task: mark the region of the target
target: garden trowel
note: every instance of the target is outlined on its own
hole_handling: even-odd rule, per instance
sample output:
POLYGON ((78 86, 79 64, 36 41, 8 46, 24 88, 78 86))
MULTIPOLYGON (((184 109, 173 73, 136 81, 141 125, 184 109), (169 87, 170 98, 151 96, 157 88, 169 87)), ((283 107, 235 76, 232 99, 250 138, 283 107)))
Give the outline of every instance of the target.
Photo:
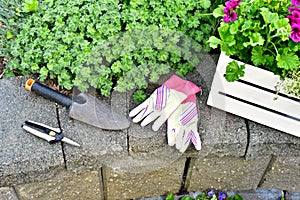
POLYGON ((87 93, 80 93, 73 99, 68 96, 63 94, 48 87, 32 79, 28 79, 25 85, 25 89, 36 93, 63 106, 67 107, 69 111, 69 116, 72 118, 83 122, 99 128, 109 130, 120 130, 128 128, 130 124, 126 117, 121 114, 115 110, 105 103, 97 99, 91 95, 87 93))

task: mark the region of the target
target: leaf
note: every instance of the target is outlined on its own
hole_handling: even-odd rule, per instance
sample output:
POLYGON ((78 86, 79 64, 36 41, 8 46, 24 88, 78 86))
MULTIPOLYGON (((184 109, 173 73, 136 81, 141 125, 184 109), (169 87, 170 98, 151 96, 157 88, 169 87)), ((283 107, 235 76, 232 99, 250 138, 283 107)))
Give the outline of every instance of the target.
POLYGON ((23 9, 22 7, 23 12, 28 12, 26 13, 30 12, 33 12, 38 10, 38 0, 25 0, 25 3, 23 3, 23 9))
POLYGON ((233 198, 235 200, 243 200, 242 196, 238 194, 235 194, 233 198))
POLYGON ((250 42, 245 42, 243 43, 244 47, 246 47, 250 45, 252 46, 263 45, 265 40, 261 35, 260 33, 256 32, 257 33, 253 33, 249 36, 250 42))
POLYGON ((209 0, 199 0, 199 2, 198 2, 202 8, 207 9, 211 6, 211 1, 209 0))
POLYGON ((291 27, 289 23, 289 20, 286 18, 282 19, 281 19, 274 22, 274 27, 276 31, 276 35, 282 38, 280 39, 283 41, 289 40, 290 33, 291 31, 291 27))
POLYGON ((278 54, 276 57, 277 62, 277 66, 280 68, 286 69, 287 70, 296 69, 298 68, 300 63, 299 60, 298 56, 292 53, 283 53, 282 55, 278 54))
POLYGON ((40 76, 41 80, 45 80, 48 74, 48 70, 45 66, 41 68, 40 71, 40 76))
POLYGON ((251 60, 253 63, 253 64, 257 66, 262 65, 272 65, 272 64, 274 61, 274 56, 270 55, 263 51, 263 47, 257 46, 258 47, 254 47, 251 53, 252 54, 251 56, 251 60))
POLYGON ((222 17, 224 16, 224 12, 223 9, 224 11, 224 6, 223 5, 219 5, 215 10, 214 8, 213 15, 215 18, 222 17))
POLYGON ((211 36, 208 41, 210 47, 216 49, 218 46, 220 44, 221 40, 214 36, 211 36))
POLYGON ((182 200, 193 200, 195 199, 189 196, 185 196, 180 199, 182 200))
POLYGON ((261 15, 262 15, 264 20, 267 24, 270 23, 275 22, 279 20, 279 17, 277 13, 273 13, 267 8, 261 8, 261 15))
POLYGON ((239 78, 244 76, 244 73, 245 65, 241 65, 240 67, 236 61, 233 61, 229 63, 228 64, 226 68, 225 78, 228 82, 232 82, 238 80, 239 80, 239 78))
POLYGON ((7 30, 6 33, 6 37, 8 40, 14 38, 14 36, 10 30, 7 30))

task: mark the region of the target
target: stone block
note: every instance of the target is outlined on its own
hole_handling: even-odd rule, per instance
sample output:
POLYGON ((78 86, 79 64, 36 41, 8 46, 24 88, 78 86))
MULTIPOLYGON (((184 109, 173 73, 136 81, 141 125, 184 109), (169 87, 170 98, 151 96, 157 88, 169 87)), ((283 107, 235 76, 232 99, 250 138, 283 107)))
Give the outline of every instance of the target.
POLYGON ((283 157, 279 157, 275 158, 269 171, 267 171, 266 175, 265 173, 264 180, 261 186, 265 188, 271 188, 280 189, 292 192, 300 192, 300 157, 291 157, 285 156, 283 157))
POLYGON ((270 161, 271 157, 269 156, 263 156, 251 161, 248 161, 243 158, 233 157, 221 157, 208 156, 210 157, 200 158, 196 159, 193 164, 191 170, 187 179, 187 187, 188 191, 203 191, 208 189, 227 190, 247 190, 256 189, 270 161))
MULTIPOLYGON (((145 165, 141 166, 141 163, 137 160, 128 158, 125 160, 117 161, 109 166, 105 167, 103 175, 104 179, 104 186, 106 195, 106 199, 114 200, 115 199, 132 199, 149 197, 153 196, 166 195, 170 193, 177 193, 181 187, 181 183, 185 164, 185 159, 179 159, 178 161, 171 163, 165 168, 163 163, 161 168, 158 168, 158 166, 145 165)), ((150 158, 149 159, 149 163, 151 163, 150 161, 158 162, 150 158)))
POLYGON ((208 97, 212 80, 215 70, 216 66, 212 59, 208 57, 203 60, 204 64, 197 68, 194 72, 187 75, 185 79, 189 80, 202 87, 202 94, 200 93, 197 94, 197 104, 199 120, 198 122, 199 126, 199 132, 202 142, 202 150, 198 153, 197 157, 200 156, 204 157, 210 154, 221 156, 234 156, 239 157, 244 156, 247 146, 247 129, 246 124, 244 119, 242 118, 209 106, 206 104, 208 97))
MULTIPOLYGON (((242 196, 244 200, 278 200, 278 198, 283 196, 283 192, 282 190, 272 189, 259 188, 255 190, 245 191, 238 191, 237 193, 241 195, 242 196)), ((289 200, 288 198, 287 200, 289 200)))
POLYGON ((300 193, 288 192, 290 191, 288 191, 285 196, 286 196, 286 200, 299 200, 300 198, 300 193))
POLYGON ((69 173, 64 171, 64 172, 59 173, 54 177, 46 181, 35 183, 24 184, 16 186, 16 190, 19 196, 23 200, 39 200, 43 199, 52 200, 58 200, 62 199, 67 200, 81 199, 90 200, 103 199, 102 186, 101 179, 101 175, 96 171, 92 171, 85 173, 77 174, 69 173))
POLYGON ((60 143, 50 144, 46 141, 35 136, 23 130, 20 126, 27 120, 31 120, 49 125, 49 126, 58 127, 56 109, 55 104, 31 92, 25 90, 24 87, 27 77, 17 77, 10 79, 0 79, 0 92, 1 96, 0 101, 0 108, 1 112, 0 119, 1 123, 0 134, 0 186, 4 186, 46 179, 54 175, 55 171, 64 168, 64 162, 62 150, 60 143))
POLYGON ((67 169, 76 172, 83 172, 93 170, 99 170, 109 157, 122 157, 127 154, 127 133, 122 130, 118 131, 110 131, 101 129, 84 123, 79 121, 70 119, 67 110, 62 107, 59 112, 60 114, 60 120, 61 126, 65 133, 68 133, 68 137, 80 144, 82 146, 77 147, 65 144, 63 145, 65 156, 67 169))
POLYGON ((249 145, 246 156, 247 159, 251 159, 261 155, 265 155, 288 156, 300 156, 300 138, 288 134, 268 127, 260 124, 249 121, 250 136, 249 145))
POLYGON ((18 200, 18 198, 13 188, 11 187, 0 187, 0 199, 3 200, 18 200))

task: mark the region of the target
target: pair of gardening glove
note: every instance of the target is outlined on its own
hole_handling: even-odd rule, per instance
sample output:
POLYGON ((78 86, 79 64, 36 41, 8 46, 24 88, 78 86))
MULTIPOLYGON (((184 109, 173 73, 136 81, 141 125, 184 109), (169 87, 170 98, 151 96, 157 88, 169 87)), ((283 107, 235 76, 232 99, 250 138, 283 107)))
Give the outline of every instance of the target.
POLYGON ((152 93, 150 97, 130 112, 128 116, 133 117, 133 122, 137 123, 141 121, 141 126, 145 126, 155 120, 152 126, 153 131, 157 131, 164 122, 167 121, 167 133, 168 145, 173 146, 175 145, 178 150, 183 153, 188 147, 191 141, 197 150, 201 150, 201 143, 197 128, 198 114, 196 104, 196 93, 202 89, 189 81, 184 80, 175 75, 171 76, 171 77, 152 93))

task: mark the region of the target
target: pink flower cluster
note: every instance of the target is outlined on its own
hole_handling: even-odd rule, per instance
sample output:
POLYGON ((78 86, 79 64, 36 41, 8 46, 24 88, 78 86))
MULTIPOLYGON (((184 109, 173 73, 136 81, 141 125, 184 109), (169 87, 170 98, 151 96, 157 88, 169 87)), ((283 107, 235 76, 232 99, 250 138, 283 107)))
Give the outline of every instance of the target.
POLYGON ((300 8, 297 7, 295 7, 300 5, 300 0, 291 0, 292 4, 296 6, 289 7, 289 10, 291 14, 286 17, 289 19, 291 26, 292 30, 291 31, 290 38, 295 42, 300 42, 300 8))
POLYGON ((237 18, 237 13, 234 11, 238 6, 241 2, 243 0, 232 0, 225 2, 225 7, 223 11, 225 15, 223 18, 224 22, 228 23, 231 22, 235 21, 237 18))

